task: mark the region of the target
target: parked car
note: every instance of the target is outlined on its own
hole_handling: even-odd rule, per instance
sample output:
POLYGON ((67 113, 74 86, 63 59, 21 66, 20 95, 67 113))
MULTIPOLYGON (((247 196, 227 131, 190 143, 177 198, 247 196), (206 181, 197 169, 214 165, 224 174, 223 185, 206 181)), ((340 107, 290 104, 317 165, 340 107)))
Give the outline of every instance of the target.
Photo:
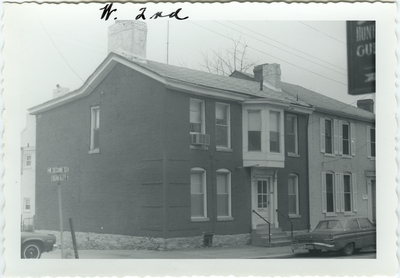
POLYGON ((311 232, 304 234, 299 234, 293 238, 291 247, 292 251, 301 250, 307 250, 311 253, 318 253, 322 251, 342 251, 344 255, 349 256, 363 248, 370 247, 376 247, 376 226, 366 217, 353 218, 338 218, 322 220, 317 225, 311 232))
POLYGON ((33 232, 21 232, 21 258, 26 259, 40 259, 42 252, 48 252, 52 251, 56 242, 56 237, 51 234, 44 234, 33 232))

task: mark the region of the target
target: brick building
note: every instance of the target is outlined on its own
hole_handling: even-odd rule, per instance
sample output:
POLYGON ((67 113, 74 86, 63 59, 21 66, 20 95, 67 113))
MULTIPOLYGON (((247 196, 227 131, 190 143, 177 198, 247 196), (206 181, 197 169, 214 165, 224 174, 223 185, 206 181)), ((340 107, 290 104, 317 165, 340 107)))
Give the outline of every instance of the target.
POLYGON ((315 107, 296 95, 294 89, 281 82, 279 64, 265 64, 254 67, 254 76, 236 72, 231 77, 221 76, 146 60, 146 25, 138 22, 118 21, 109 30, 109 54, 81 88, 28 110, 37 118, 36 203, 36 226, 40 229, 58 229, 57 190, 51 183, 46 168, 57 165, 70 167, 70 178, 62 184, 64 223, 72 216, 77 231, 171 239, 184 237, 197 239, 205 235, 214 235, 214 243, 228 239, 246 243, 253 233, 253 244, 262 237, 257 233, 269 222, 274 232, 297 230, 307 230, 311 224, 310 209, 309 175, 314 174, 309 168, 308 157, 311 153, 309 144, 311 116, 315 107), (130 43, 117 44, 122 40, 130 43))

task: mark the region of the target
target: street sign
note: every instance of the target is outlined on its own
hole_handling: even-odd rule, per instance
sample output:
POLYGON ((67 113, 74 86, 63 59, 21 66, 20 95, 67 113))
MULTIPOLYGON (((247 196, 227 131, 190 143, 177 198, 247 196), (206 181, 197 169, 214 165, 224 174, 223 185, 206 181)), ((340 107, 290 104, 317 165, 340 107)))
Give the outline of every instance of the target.
POLYGON ((68 173, 69 171, 69 167, 51 167, 47 169, 47 172, 52 174, 59 173, 68 173))
POLYGON ((51 180, 52 182, 56 182, 63 181, 68 179, 68 175, 66 174, 56 174, 58 175, 53 175, 51 176, 51 180))

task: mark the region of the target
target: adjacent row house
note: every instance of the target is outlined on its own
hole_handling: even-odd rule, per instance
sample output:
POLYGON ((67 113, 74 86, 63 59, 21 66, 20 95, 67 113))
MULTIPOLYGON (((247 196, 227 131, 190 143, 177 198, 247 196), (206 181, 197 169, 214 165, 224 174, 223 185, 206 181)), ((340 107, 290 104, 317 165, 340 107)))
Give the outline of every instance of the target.
POLYGON ((246 243, 252 234, 254 244, 263 242, 262 232, 267 227, 276 233, 307 230, 320 219, 342 215, 367 215, 374 220, 375 164, 374 114, 342 103, 301 87, 281 82, 280 66, 276 64, 265 64, 254 67, 254 75, 235 71, 231 76, 221 76, 146 60, 146 26, 143 22, 117 21, 109 30, 109 54, 81 88, 30 109, 30 113, 36 116, 36 228, 41 229, 58 230, 57 190, 51 183, 46 168, 56 165, 70 167, 69 179, 62 184, 64 219, 74 218, 76 231, 158 238, 172 241, 177 238, 188 238, 198 242, 199 238, 214 236, 214 243, 230 241, 246 243), (122 40, 128 43, 117 44, 122 40))

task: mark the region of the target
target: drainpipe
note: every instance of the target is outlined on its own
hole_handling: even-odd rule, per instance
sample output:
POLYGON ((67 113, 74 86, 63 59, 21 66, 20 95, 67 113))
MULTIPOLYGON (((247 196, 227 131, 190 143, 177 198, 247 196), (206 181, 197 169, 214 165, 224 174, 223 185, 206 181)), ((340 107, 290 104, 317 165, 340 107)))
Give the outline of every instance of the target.
POLYGON ((306 124, 307 122, 306 131, 306 154, 307 180, 307 192, 308 200, 307 204, 308 212, 308 219, 307 223, 308 231, 312 230, 311 229, 311 225, 310 223, 311 219, 310 202, 310 193, 309 174, 309 136, 308 131, 309 133, 309 127, 310 115, 308 114, 305 116, 307 117, 306 124))
POLYGON ((279 225, 278 216, 278 212, 276 210, 278 207, 278 191, 277 178, 278 169, 276 169, 274 175, 274 192, 275 190, 274 198, 275 208, 273 213, 275 214, 275 218, 274 216, 275 221, 274 225, 275 227, 275 223, 278 223, 278 227, 279 225))

